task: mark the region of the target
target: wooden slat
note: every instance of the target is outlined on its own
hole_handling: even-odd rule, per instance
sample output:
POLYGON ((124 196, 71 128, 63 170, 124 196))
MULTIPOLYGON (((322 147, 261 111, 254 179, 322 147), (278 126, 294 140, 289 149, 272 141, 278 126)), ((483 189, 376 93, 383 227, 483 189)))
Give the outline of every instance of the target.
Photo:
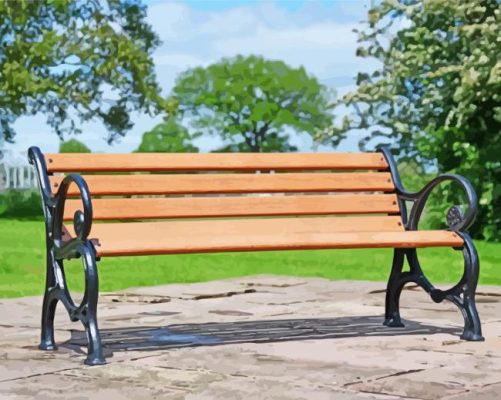
MULTIPOLYGON (((88 184, 92 194, 99 195, 137 195, 186 194, 233 193, 272 192, 305 192, 356 191, 393 191, 394 187, 390 174, 386 172, 359 172, 355 173, 288 173, 266 174, 188 174, 166 175, 88 175, 84 177, 88 184)), ((50 179, 53 192, 57 192, 59 184, 64 177, 53 175, 50 179)), ((69 195, 79 195, 76 186, 72 185, 69 191, 69 195)))
POLYGON ((91 234, 98 256, 109 256, 239 251, 344 248, 382 248, 437 247, 441 246, 458 247, 463 244, 463 240, 453 232, 445 231, 404 231, 398 224, 400 217, 388 217, 334 217, 302 218, 279 218, 251 220, 176 221, 130 223, 111 223, 94 224, 91 234))
MULTIPOLYGON (((190 217, 259 216, 345 214, 376 213, 399 213, 396 194, 343 194, 341 195, 277 195, 266 197, 247 196, 231 197, 175 198, 157 198, 97 199, 93 200, 93 220, 135 219, 186 218, 190 217)), ((76 210, 81 209, 82 205, 80 200, 67 200, 65 207, 64 220, 72 220, 76 210)))
POLYGON ((48 172, 61 172, 138 171, 192 171, 215 170, 227 171, 236 170, 281 170, 342 169, 387 169, 388 166, 385 159, 381 153, 211 153, 207 154, 167 153, 116 154, 45 154, 48 172))

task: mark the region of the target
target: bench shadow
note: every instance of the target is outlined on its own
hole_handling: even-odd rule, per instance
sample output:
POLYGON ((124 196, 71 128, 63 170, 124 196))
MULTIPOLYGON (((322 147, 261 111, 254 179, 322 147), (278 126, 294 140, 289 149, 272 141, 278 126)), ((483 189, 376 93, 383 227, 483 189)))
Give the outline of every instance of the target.
MULTIPOLYGON (((379 316, 358 316, 352 317, 296 319, 255 320, 228 322, 221 322, 178 324, 163 326, 152 326, 130 327, 111 329, 101 329, 101 334, 106 356, 109 357, 115 351, 150 351, 162 349, 228 344, 235 343, 256 343, 277 342, 297 340, 310 340, 361 337, 373 337, 415 335, 445 333, 457 335, 462 331, 457 327, 442 327, 404 320, 405 328, 389 328, 382 325, 383 318, 379 316)), ((86 352, 87 340, 84 331, 72 330, 70 339, 61 346, 83 354, 86 352)))

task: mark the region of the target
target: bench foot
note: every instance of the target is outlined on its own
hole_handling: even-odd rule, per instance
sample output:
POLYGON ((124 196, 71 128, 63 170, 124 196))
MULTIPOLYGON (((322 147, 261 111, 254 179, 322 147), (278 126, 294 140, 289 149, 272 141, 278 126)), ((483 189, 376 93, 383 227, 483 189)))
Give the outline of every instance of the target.
POLYGON ((395 249, 392 268, 387 287, 385 307, 385 320, 383 324, 390 327, 403 327, 400 317, 399 306, 399 300, 402 289, 408 282, 414 282, 423 288, 430 296, 433 301, 437 303, 447 300, 455 304, 464 318, 464 330, 459 338, 469 341, 483 341, 480 321, 475 303, 475 294, 479 273, 479 261, 477 252, 470 237, 464 233, 457 233, 464 238, 464 245, 461 249, 464 257, 464 272, 460 281, 450 289, 446 290, 436 289, 425 276, 418 261, 416 249, 395 249), (405 258, 407 259, 410 268, 407 272, 402 271, 405 258))
POLYGON ((468 341, 485 341, 485 338, 480 334, 476 333, 472 331, 463 332, 463 333, 464 334, 460 335, 460 339, 468 341))
POLYGON ((84 363, 87 365, 92 366, 101 365, 105 365, 106 361, 101 351, 95 354, 88 355, 85 360, 84 363))
POLYGON ((39 350, 57 350, 57 346, 55 342, 54 335, 54 321, 55 311, 57 303, 57 299, 54 299, 50 292, 44 296, 42 315, 41 340, 39 346, 39 350))
POLYGON ((57 345, 52 341, 48 341, 42 340, 38 346, 39 350, 48 351, 54 351, 58 349, 57 345))
POLYGON ((461 336, 460 335, 461 339, 469 341, 484 341, 481 330, 481 325, 477 310, 476 309, 474 301, 468 299, 460 306, 465 322, 464 330, 461 336))
POLYGON ((390 318, 385 318, 384 322, 383 323, 384 326, 393 327, 405 327, 405 326, 401 321, 400 315, 397 312, 397 314, 390 318))

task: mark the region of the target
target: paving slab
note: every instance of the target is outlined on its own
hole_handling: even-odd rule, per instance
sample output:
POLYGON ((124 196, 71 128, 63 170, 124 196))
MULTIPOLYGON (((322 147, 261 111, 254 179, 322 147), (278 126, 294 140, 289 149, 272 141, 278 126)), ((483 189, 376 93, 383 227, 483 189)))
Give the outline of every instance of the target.
POLYGON ((50 352, 38 351, 41 296, 0 300, 0 399, 234 399, 419 399, 484 400, 501 398, 501 287, 483 286, 478 288, 478 304, 486 342, 466 342, 458 339, 462 329, 462 318, 455 306, 447 303, 434 304, 423 291, 409 285, 402 293, 401 310, 406 328, 388 328, 383 326, 385 282, 333 281, 324 279, 261 275, 213 282, 134 288, 114 293, 102 293, 99 305, 99 319, 108 365, 92 367, 85 366, 86 339, 81 324, 71 322, 63 309, 58 309, 55 322, 58 350, 50 352))

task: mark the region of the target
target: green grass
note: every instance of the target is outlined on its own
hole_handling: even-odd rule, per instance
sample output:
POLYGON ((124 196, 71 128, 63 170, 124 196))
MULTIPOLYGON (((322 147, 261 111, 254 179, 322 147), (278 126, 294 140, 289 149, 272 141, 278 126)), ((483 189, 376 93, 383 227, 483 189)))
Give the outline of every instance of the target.
MULTIPOLYGON (((100 277, 100 291, 112 291, 131 287, 157 285, 171 283, 197 282, 265 273, 271 274, 329 278, 385 281, 389 273, 392 254, 392 249, 365 249, 363 250, 327 250, 239 253, 204 254, 134 257, 105 258, 98 264, 100 277)), ((45 243, 43 221, 21 221, 0 219, 0 297, 13 297, 42 294, 45 280, 45 243)), ((457 282, 462 273, 462 257, 460 252, 445 248, 419 249, 420 260, 425 273, 433 283, 448 283, 457 282)), ((501 261, 501 244, 476 241, 481 261, 481 273, 480 284, 501 284, 501 275, 498 271, 501 261)), ((79 260, 73 260, 65 264, 69 282, 70 290, 81 291, 83 284, 83 272, 79 260)), ((442 288, 448 285, 437 285, 442 288)))

